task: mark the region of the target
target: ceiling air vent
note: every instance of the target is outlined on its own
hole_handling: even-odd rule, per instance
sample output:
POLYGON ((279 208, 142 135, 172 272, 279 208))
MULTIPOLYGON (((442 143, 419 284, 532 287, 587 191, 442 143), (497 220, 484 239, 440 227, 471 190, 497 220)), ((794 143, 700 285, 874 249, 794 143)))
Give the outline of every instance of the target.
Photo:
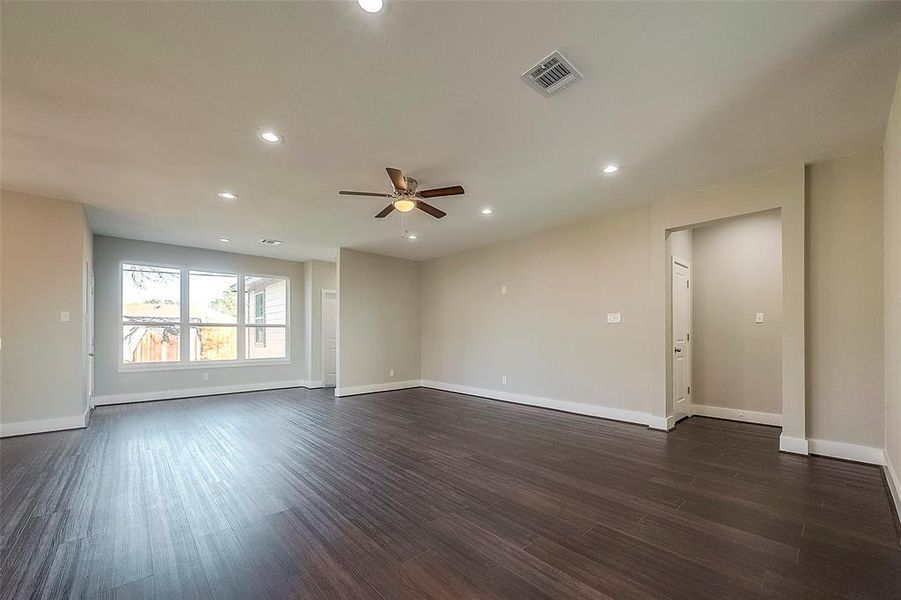
POLYGON ((260 243, 266 245, 274 246, 278 246, 282 245, 283 242, 280 240, 271 239, 267 238, 264 238, 259 240, 260 243))
POLYGON ((576 81, 581 80, 582 76, 569 60, 558 51, 555 51, 521 75, 521 79, 545 96, 550 96, 576 81))

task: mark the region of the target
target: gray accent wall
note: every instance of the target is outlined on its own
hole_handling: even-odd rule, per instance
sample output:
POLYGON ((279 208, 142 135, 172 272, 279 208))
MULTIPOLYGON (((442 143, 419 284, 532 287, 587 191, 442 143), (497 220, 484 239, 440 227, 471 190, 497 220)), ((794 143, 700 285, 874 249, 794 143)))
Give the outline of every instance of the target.
POLYGON ((305 377, 304 267, 302 263, 269 258, 102 236, 94 236, 95 273, 96 391, 98 403, 147 399, 155 394, 163 398, 181 390, 185 395, 202 394, 206 390, 236 389, 244 387, 284 387, 303 384, 305 377), (121 328, 119 313, 120 294, 119 275, 120 263, 129 261, 219 272, 234 272, 282 276, 290 278, 289 350, 290 364, 223 366, 213 364, 149 371, 124 371, 119 369, 121 346, 121 328), (204 372, 208 374, 209 380, 202 379, 204 372))

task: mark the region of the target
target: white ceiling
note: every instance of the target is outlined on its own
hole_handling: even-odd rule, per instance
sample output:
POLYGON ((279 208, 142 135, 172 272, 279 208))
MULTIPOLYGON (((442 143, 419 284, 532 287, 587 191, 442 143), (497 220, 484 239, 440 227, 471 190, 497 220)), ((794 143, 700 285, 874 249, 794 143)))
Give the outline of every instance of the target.
POLYGON ((87 203, 93 229, 103 234, 214 248, 222 235, 233 240, 228 250, 296 259, 333 258, 340 245, 420 260, 482 245, 747 170, 839 155, 880 145, 899 63, 901 3, 812 3, 393 2, 383 14, 365 14, 353 0, 318 3, 2 3, 2 187, 87 203), (408 226, 421 236, 417 242, 402 240, 399 212, 381 221, 372 218, 387 202, 376 198, 338 197, 338 189, 388 191, 385 165, 402 168, 425 188, 462 183, 467 195, 433 201, 450 215, 439 222, 417 211, 408 226), (558 47, 580 68, 585 80, 547 100, 518 80, 523 71, 558 47), (270 126, 286 137, 280 146, 265 145, 255 133, 270 126), (604 178, 598 171, 608 160, 623 164, 619 175, 604 178), (215 195, 226 188, 240 193, 238 201, 226 202, 215 195), (259 245, 261 236, 285 240, 279 249, 259 245), (489 219, 478 214, 483 205, 496 209, 489 219))

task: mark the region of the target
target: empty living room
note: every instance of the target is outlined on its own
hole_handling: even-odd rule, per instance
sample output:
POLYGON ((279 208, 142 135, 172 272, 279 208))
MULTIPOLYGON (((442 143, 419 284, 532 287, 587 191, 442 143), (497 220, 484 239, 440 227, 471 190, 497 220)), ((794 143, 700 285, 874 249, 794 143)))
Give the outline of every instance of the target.
POLYGON ((105 2, 0 0, 0 599, 552 599, 901 599, 901 1, 606 1, 398 0, 105 2))

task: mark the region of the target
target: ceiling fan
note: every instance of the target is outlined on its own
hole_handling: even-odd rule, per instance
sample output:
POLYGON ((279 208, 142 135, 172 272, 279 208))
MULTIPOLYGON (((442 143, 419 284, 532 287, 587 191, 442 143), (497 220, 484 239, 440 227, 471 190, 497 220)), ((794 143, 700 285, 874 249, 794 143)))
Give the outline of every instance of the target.
POLYGON ((384 218, 396 209, 400 212, 405 213, 409 212, 416 208, 423 211, 436 218, 443 218, 447 213, 427 203, 422 199, 465 194, 463 186, 453 186, 417 191, 418 183, 416 179, 404 176, 401 170, 388 167, 386 171, 392 183, 394 192, 390 194, 370 192, 346 191, 338 191, 342 195, 367 196, 389 198, 393 201, 374 217, 377 218, 384 218))

